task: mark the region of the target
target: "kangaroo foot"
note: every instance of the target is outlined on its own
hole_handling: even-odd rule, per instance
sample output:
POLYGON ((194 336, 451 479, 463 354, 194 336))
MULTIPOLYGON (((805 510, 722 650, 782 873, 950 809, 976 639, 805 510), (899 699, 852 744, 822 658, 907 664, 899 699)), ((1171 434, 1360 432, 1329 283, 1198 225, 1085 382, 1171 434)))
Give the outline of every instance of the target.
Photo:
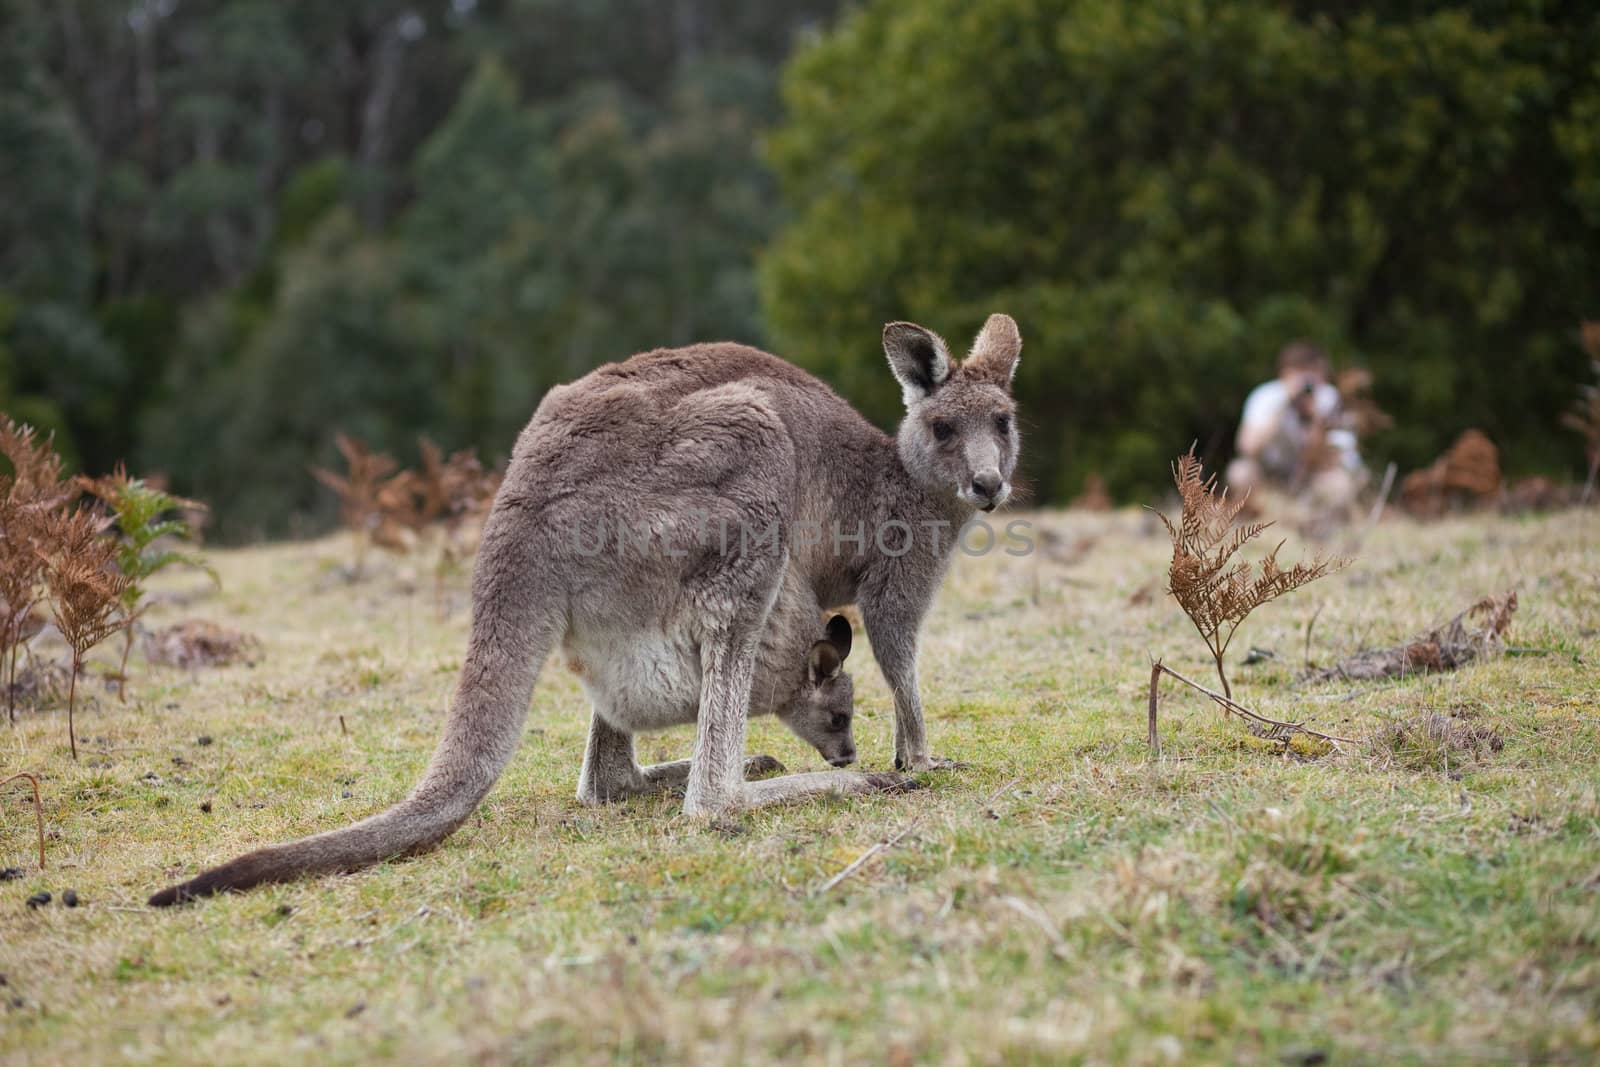
POLYGON ((865 772, 865 777, 870 788, 877 791, 887 793, 903 793, 924 788, 923 784, 909 775, 891 772, 865 772))
POLYGON ((784 773, 786 769, 785 765, 775 758, 769 755, 762 754, 748 757, 745 762, 744 772, 747 779, 769 775, 784 773))

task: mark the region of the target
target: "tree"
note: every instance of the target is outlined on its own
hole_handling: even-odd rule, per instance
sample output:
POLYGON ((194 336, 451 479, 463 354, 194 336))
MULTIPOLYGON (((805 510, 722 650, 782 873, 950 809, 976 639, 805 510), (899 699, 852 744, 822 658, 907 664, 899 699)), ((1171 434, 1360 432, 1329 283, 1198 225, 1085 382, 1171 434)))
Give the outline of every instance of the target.
POLYGON ((209 498, 223 538, 312 528, 332 516, 304 469, 332 458, 332 422, 403 454, 420 432, 500 458, 547 386, 647 345, 712 337, 760 338, 752 259, 778 223, 776 191, 755 147, 776 112, 776 67, 798 32, 832 13, 838 0, 478 0, 365 0, 358 4, 286 4, 273 0, 0 0, 0 190, 0 402, 56 434, 71 467, 102 474, 123 458, 168 475, 175 491, 209 498))
POLYGON ((768 252, 762 274, 765 311, 780 351, 822 371, 880 419, 893 418, 893 390, 884 386, 874 339, 883 320, 906 317, 969 333, 991 309, 1014 313, 1029 340, 1017 382, 1031 430, 1028 463, 1045 497, 1066 495, 1097 470, 1120 492, 1154 489, 1166 456, 1197 439, 1205 452, 1225 450, 1246 389, 1269 374, 1275 349, 1299 335, 1317 338, 1341 360, 1367 362, 1398 425, 1378 446, 1407 464, 1421 463, 1466 425, 1484 427, 1517 467, 1561 461, 1556 416, 1582 361, 1568 339, 1600 275, 1600 187, 1595 154, 1600 12, 1531 0, 1340 9, 1239 0, 998 0, 983 4, 889 0, 871 4, 791 63, 783 85, 790 116, 769 153, 797 219, 768 252))
POLYGON ((91 233, 91 208, 95 175, 92 149, 54 79, 38 60, 39 22, 16 8, 16 0, 0 0, 7 30, 0 38, 0 145, 0 265, 0 406, 57 434, 57 449, 70 457, 77 451, 62 408, 72 404, 80 414, 103 419, 117 369, 89 309, 95 254, 91 233))
POLYGON ((381 240, 366 237, 352 212, 342 209, 329 217, 310 240, 285 257, 284 277, 263 323, 245 335, 236 356, 174 394, 145 424, 145 462, 155 469, 183 470, 185 491, 213 505, 222 537, 235 539, 280 534, 293 529, 292 516, 303 522, 331 512, 331 506, 307 472, 308 464, 330 461, 336 429, 391 447, 443 422, 438 388, 440 357, 419 344, 414 309, 404 289, 392 253, 381 240))

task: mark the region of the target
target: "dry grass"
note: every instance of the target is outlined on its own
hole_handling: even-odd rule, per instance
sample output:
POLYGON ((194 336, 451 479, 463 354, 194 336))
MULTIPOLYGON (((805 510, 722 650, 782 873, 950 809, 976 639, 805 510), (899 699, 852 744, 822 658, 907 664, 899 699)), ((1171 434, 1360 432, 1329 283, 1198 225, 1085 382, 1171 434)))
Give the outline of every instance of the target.
POLYGON ((1392 646, 1359 650, 1333 666, 1314 672, 1312 676, 1319 681, 1334 679, 1367 682, 1425 672, 1456 670, 1484 657, 1500 654, 1505 649, 1506 638, 1518 605, 1517 592, 1513 590, 1502 596, 1482 598, 1447 622, 1392 646), (1471 626, 1468 622, 1481 620, 1483 625, 1471 626))
MULTIPOLYGON (((260 637, 260 662, 192 672, 134 662, 126 707, 97 679, 78 717, 84 760, 71 763, 59 712, 28 711, 0 735, 0 772, 39 771, 44 791, 50 868, 37 872, 31 803, 0 795, 0 864, 26 870, 0 889, 0 1061, 22 1063, 532 1062, 717 1064, 772 1060, 954 1064, 1059 1063, 1591 1061, 1600 1047, 1600 718, 1593 675, 1600 652, 1600 528, 1592 515, 1380 523, 1350 568, 1247 620, 1237 641, 1280 656, 1233 672, 1236 696, 1263 712, 1340 733, 1388 733, 1394 744, 1345 754, 1282 752, 1229 726, 1202 696, 1176 689, 1164 701, 1165 756, 1152 763, 1144 745, 1145 670, 1154 651, 1192 675, 1211 665, 1171 598, 1134 596, 1164 571, 1171 545, 1153 517, 1128 512, 1033 515, 1062 544, 1092 544, 1080 555, 959 558, 924 638, 923 681, 935 751, 973 766, 929 775, 925 791, 755 812, 712 830, 685 823, 668 797, 589 811, 573 801, 587 712, 573 679, 552 663, 538 686, 526 744, 481 813, 431 856, 156 914, 140 904, 150 889, 256 844, 343 824, 400 796, 426 762, 465 644, 465 576, 451 576, 445 620, 416 592, 432 575, 415 556, 375 562, 366 581, 346 582, 347 539, 214 554, 224 592, 195 575, 158 580, 152 627, 197 615, 260 637), (1309 656, 1322 662, 1405 638, 1492 589, 1519 589, 1513 652, 1453 672, 1371 683, 1298 684, 1307 619, 1320 610, 1309 656), (818 886, 916 819, 913 829, 822 895, 818 886), (48 888, 58 902, 30 911, 24 899, 48 888)), ((863 650, 856 655, 862 755, 875 768, 891 761, 892 702, 863 650)), ((799 768, 815 762, 773 722, 757 723, 751 745, 799 768)), ((643 759, 685 755, 690 734, 681 730, 643 740, 643 759)))

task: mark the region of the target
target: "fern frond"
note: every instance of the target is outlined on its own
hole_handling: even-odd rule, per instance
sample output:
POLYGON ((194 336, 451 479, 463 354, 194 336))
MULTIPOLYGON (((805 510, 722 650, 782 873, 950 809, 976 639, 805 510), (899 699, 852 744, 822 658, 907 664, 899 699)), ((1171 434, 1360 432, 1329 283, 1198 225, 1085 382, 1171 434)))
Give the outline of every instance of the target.
POLYGON ((1237 523, 1249 494, 1230 501, 1227 489, 1218 489, 1215 477, 1205 478, 1202 466, 1192 449, 1172 464, 1173 478, 1183 505, 1177 521, 1161 516, 1173 545, 1167 589, 1191 621, 1213 656, 1225 693, 1232 695, 1224 667, 1224 654, 1240 624, 1257 607, 1344 566, 1346 561, 1320 558, 1285 569, 1277 561, 1282 542, 1269 551, 1256 568, 1236 557, 1241 550, 1273 525, 1269 522, 1237 523))

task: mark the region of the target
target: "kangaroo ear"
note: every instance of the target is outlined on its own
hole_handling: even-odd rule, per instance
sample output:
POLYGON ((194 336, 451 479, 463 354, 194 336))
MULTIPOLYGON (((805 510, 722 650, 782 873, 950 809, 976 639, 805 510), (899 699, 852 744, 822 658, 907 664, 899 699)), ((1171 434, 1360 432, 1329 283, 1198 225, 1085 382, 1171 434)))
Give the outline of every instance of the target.
POLYGON ((845 616, 836 614, 830 618, 826 626, 826 638, 837 650, 841 660, 847 659, 851 651, 853 635, 851 625, 845 616))
POLYGON ((843 658, 833 643, 827 640, 822 640, 814 643, 808 656, 808 665, 809 675, 814 684, 836 677, 842 668, 843 658))
POLYGON ((963 364, 963 370, 1008 389, 1019 361, 1022 342, 1017 325, 1010 316, 1002 313, 991 314, 975 339, 968 358, 963 364))
POLYGON ((949 378, 953 365, 944 340, 928 329, 909 322, 890 322, 883 329, 883 347, 894 375, 902 387, 904 400, 907 407, 927 397, 949 378))

